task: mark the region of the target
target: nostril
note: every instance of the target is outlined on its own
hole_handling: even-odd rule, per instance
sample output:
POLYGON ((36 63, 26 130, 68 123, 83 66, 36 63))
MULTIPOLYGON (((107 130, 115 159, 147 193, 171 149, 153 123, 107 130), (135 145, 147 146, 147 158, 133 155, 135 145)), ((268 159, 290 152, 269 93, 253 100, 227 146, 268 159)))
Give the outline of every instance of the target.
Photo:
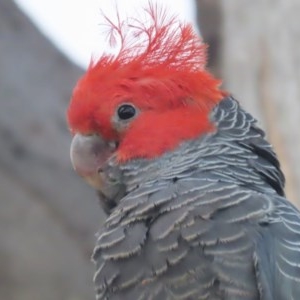
POLYGON ((108 144, 111 149, 115 149, 116 147, 115 142, 109 142, 108 144))
POLYGON ((118 148, 119 144, 119 142, 117 141, 112 141, 114 142, 110 142, 108 143, 109 147, 113 150, 116 150, 118 148))
POLYGON ((97 172, 99 173, 97 174, 100 174, 104 172, 105 171, 101 168, 98 168, 97 172))

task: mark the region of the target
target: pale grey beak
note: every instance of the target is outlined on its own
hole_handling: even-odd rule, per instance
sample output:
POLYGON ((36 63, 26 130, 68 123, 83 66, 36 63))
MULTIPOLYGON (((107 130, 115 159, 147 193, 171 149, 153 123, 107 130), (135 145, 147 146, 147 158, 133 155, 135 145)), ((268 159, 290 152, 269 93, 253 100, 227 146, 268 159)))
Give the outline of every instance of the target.
POLYGON ((103 168, 109 157, 113 154, 116 149, 116 143, 109 143, 105 141, 98 135, 86 135, 76 134, 73 138, 71 145, 70 152, 71 161, 74 168, 77 173, 86 180, 89 185, 100 191, 104 191, 106 189, 107 179, 103 172, 103 168))

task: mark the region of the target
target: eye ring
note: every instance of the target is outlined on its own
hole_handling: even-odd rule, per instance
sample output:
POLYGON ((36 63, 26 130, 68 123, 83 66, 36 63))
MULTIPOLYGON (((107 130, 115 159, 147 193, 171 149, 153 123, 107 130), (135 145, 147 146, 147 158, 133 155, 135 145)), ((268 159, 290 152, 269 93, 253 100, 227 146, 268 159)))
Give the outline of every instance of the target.
POLYGON ((127 103, 120 105, 117 110, 117 114, 119 119, 124 121, 128 120, 132 118, 136 115, 137 112, 135 107, 131 104, 127 103))

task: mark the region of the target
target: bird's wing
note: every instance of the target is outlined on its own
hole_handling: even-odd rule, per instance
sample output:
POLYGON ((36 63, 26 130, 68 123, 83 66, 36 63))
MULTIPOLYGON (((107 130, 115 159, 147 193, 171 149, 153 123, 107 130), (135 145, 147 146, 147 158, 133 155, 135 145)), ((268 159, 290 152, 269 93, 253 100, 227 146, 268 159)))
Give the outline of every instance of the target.
POLYGON ((296 208, 285 199, 281 197, 278 197, 273 201, 275 206, 274 211, 267 224, 262 224, 266 229, 262 235, 261 241, 257 244, 257 248, 255 252, 255 257, 257 260, 257 271, 263 291, 267 294, 269 288, 273 289, 275 299, 286 300, 293 300, 300 299, 300 213, 296 208))

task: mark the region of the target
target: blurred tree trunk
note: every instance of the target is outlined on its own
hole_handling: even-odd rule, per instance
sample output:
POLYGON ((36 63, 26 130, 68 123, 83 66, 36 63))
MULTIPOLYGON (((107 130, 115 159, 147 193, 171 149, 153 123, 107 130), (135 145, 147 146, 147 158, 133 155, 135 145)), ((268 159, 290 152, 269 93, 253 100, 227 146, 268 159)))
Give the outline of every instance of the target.
POLYGON ((222 12, 220 4, 220 0, 197 0, 197 21, 199 25, 199 29, 202 37, 209 46, 208 66, 211 72, 217 77, 221 77, 221 66, 222 44, 222 23, 223 21, 222 16, 222 12))
POLYGON ((93 266, 90 261, 90 254, 94 244, 94 235, 101 221, 101 214, 94 192, 84 184, 71 168, 69 157, 70 136, 65 121, 65 113, 72 89, 82 70, 66 59, 32 24, 11 0, 0 0, 0 159, 0 299, 13 300, 30 300, 41 299, 45 300, 94 299, 94 293, 92 284, 93 266))
POLYGON ((197 0, 199 25, 204 38, 210 46, 211 59, 210 63, 212 71, 223 78, 225 88, 233 94, 259 121, 261 125, 267 132, 268 136, 278 155, 287 180, 286 190, 288 198, 300 207, 300 136, 299 132, 300 124, 300 27, 299 22, 300 0, 255 0, 251 1, 245 0, 197 0))

